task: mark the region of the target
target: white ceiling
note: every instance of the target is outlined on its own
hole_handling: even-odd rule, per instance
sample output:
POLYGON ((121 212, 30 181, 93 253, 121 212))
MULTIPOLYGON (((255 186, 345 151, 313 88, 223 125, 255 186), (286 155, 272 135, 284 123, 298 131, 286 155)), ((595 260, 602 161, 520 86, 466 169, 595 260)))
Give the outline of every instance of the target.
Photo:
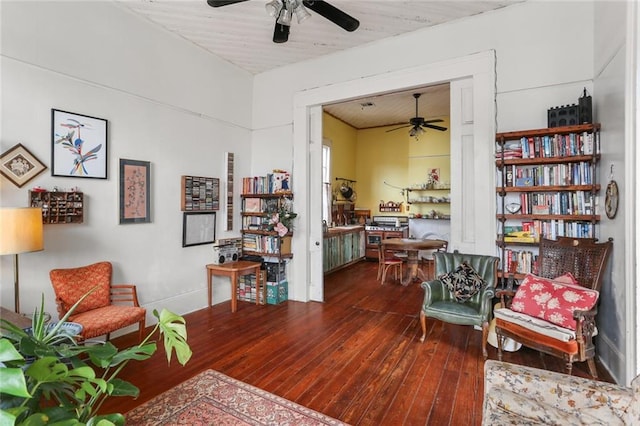
MULTIPOLYGON (((447 0, 443 1, 419 0, 408 1, 388 0, 330 0, 329 3, 359 20, 361 25, 355 32, 348 32, 310 10, 312 17, 300 24, 293 22, 288 42, 280 44, 272 43, 274 19, 265 12, 265 0, 253 0, 216 8, 209 7, 206 0, 116 0, 122 5, 135 13, 219 57, 251 73, 256 74, 286 65, 303 61, 373 42, 382 39, 482 13, 517 3, 523 0, 499 0, 479 1, 447 0)), ((326 111, 358 129, 406 122, 415 115, 415 100, 411 95, 414 91, 406 93, 398 93, 326 107, 326 111), (375 106, 362 108, 361 102, 372 102, 375 106)), ((416 91, 424 94, 420 99, 419 116, 427 118, 449 116, 448 84, 416 91)))

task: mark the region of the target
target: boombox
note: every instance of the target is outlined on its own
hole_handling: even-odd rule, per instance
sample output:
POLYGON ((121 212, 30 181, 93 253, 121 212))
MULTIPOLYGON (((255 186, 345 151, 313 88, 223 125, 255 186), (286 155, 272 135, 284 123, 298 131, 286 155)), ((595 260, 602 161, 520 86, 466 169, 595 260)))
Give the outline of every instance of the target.
POLYGON ((214 256, 213 264, 223 264, 238 261, 242 254, 242 238, 231 238, 229 239, 221 239, 216 241, 213 246, 214 256))

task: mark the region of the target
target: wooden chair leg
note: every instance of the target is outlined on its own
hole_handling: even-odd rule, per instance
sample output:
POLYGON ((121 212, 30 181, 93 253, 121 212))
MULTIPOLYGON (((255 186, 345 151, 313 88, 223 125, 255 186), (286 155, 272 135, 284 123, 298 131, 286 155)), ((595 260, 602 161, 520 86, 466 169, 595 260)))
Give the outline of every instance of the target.
POLYGON ((590 373, 593 378, 594 379, 598 379, 598 376, 595 362, 594 358, 589 358, 591 359, 587 359, 587 362, 590 373))
POLYGON ((498 358, 499 361, 502 361, 503 357, 503 337, 496 331, 496 335, 498 358))
POLYGON ((145 336, 145 325, 146 321, 144 318, 143 320, 139 322, 139 343, 143 341, 145 336))
POLYGON ((567 375, 571 375, 572 373, 572 361, 568 360, 565 365, 565 371, 567 375))
POLYGON ((489 328, 489 323, 485 321, 482 325, 482 348, 483 356, 485 360, 488 358, 487 345, 488 336, 489 328))
POLYGON ((426 318, 423 311, 421 309, 420 316, 420 320, 422 332, 422 335, 419 341, 423 343, 426 337, 426 318))

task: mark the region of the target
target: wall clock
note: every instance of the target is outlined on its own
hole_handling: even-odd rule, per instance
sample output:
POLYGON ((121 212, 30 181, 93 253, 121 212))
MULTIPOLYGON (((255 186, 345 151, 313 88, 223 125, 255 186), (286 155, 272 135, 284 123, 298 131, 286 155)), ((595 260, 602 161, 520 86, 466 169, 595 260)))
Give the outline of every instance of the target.
POLYGON ((618 187, 616 181, 611 180, 608 185, 606 190, 605 205, 605 211, 608 218, 611 219, 615 218, 618 209, 619 199, 619 194, 618 187))

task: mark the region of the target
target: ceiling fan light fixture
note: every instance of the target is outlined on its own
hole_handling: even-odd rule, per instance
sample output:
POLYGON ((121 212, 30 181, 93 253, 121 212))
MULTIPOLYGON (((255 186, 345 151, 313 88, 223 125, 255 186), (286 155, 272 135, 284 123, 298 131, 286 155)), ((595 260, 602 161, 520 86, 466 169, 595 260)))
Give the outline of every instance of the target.
POLYGON ((289 26, 291 25, 293 15, 293 11, 285 6, 281 11, 279 17, 277 21, 278 24, 289 26))
POLYGON ((294 9, 294 12, 296 16, 298 24, 302 23, 302 22, 311 17, 311 15, 304 6, 300 0, 298 0, 294 9))
POLYGON ((272 0, 268 2, 267 2, 265 6, 265 8, 268 14, 273 17, 279 17, 281 11, 283 7, 283 4, 281 0, 272 0))

